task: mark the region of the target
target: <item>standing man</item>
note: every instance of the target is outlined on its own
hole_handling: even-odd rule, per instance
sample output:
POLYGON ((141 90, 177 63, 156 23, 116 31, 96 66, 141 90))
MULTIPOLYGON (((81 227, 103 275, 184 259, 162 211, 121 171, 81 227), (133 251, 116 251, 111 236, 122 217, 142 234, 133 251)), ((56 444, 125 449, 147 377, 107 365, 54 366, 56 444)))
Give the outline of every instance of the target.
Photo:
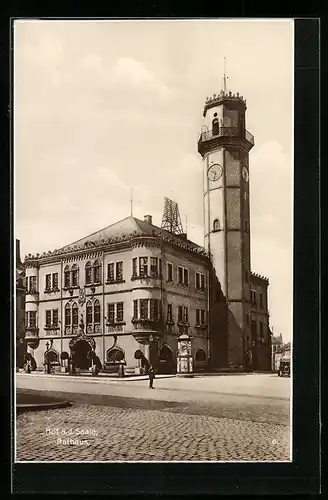
POLYGON ((153 381, 155 377, 155 373, 154 369, 152 365, 150 365, 149 370, 149 388, 154 388, 153 385, 153 381))

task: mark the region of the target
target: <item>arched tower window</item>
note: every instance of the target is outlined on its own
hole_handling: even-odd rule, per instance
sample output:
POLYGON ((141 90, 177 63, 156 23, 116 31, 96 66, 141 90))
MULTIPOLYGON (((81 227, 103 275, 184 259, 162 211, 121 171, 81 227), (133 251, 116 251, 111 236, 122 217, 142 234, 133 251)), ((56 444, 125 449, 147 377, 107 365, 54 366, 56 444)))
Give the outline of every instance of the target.
POLYGON ((214 113, 214 119, 212 121, 212 134, 214 135, 218 135, 219 133, 219 122, 217 117, 217 113, 214 113))
POLYGON ((92 284, 92 266, 91 262, 87 262, 85 266, 85 283, 88 284, 92 284))
POLYGON ((213 232, 221 230, 220 229, 220 223, 218 218, 216 218, 213 222, 213 232))
POLYGON ((65 288, 69 288, 70 286, 70 268, 67 264, 64 269, 64 286, 65 288))
POLYGON ((75 263, 72 267, 71 276, 71 280, 73 288, 78 286, 78 267, 75 263))

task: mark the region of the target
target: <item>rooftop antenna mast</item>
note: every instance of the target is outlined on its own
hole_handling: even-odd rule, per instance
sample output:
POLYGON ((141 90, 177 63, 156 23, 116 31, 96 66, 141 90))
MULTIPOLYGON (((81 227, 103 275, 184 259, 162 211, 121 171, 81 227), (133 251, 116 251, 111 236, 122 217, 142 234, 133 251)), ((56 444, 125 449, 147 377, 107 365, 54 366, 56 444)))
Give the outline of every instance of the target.
POLYGON ((130 188, 130 215, 133 216, 133 190, 134 189, 130 188))
POLYGON ((226 72, 226 57, 224 57, 224 71, 223 84, 223 88, 225 95, 227 92, 227 80, 228 78, 226 72))
POLYGON ((165 197, 164 200, 164 211, 162 219, 162 223, 161 228, 166 230, 176 235, 183 234, 183 230, 178 204, 175 202, 165 197))

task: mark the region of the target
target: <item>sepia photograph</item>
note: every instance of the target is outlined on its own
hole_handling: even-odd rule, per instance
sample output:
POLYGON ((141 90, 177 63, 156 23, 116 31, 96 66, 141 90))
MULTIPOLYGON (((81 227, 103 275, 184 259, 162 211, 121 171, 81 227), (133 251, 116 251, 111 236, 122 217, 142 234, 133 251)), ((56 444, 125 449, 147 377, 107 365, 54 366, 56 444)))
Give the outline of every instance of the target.
POLYGON ((293 265, 294 19, 257 19, 98 20, 20 19, 13 23, 13 132, 14 260, 16 281, 14 323, 14 462, 291 462, 293 438, 293 265))

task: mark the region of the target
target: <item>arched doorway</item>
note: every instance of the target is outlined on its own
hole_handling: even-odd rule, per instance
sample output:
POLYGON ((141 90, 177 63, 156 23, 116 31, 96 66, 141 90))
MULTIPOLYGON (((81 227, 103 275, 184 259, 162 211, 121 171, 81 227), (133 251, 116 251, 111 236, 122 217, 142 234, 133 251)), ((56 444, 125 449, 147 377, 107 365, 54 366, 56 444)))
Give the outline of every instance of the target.
POLYGON ((198 349, 195 354, 195 368, 194 368, 196 372, 204 372, 206 368, 207 360, 206 352, 202 349, 198 349))
POLYGON ((160 352, 159 361, 159 368, 161 373, 171 373, 175 372, 175 365, 173 359, 173 353, 171 349, 171 348, 166 345, 165 345, 161 348, 160 352))
POLYGON ((84 369, 88 369, 91 365, 91 358, 87 354, 91 351, 91 347, 89 343, 85 340, 80 339, 82 340, 77 341, 75 345, 74 346, 74 350, 72 350, 72 358, 77 368, 84 369))

